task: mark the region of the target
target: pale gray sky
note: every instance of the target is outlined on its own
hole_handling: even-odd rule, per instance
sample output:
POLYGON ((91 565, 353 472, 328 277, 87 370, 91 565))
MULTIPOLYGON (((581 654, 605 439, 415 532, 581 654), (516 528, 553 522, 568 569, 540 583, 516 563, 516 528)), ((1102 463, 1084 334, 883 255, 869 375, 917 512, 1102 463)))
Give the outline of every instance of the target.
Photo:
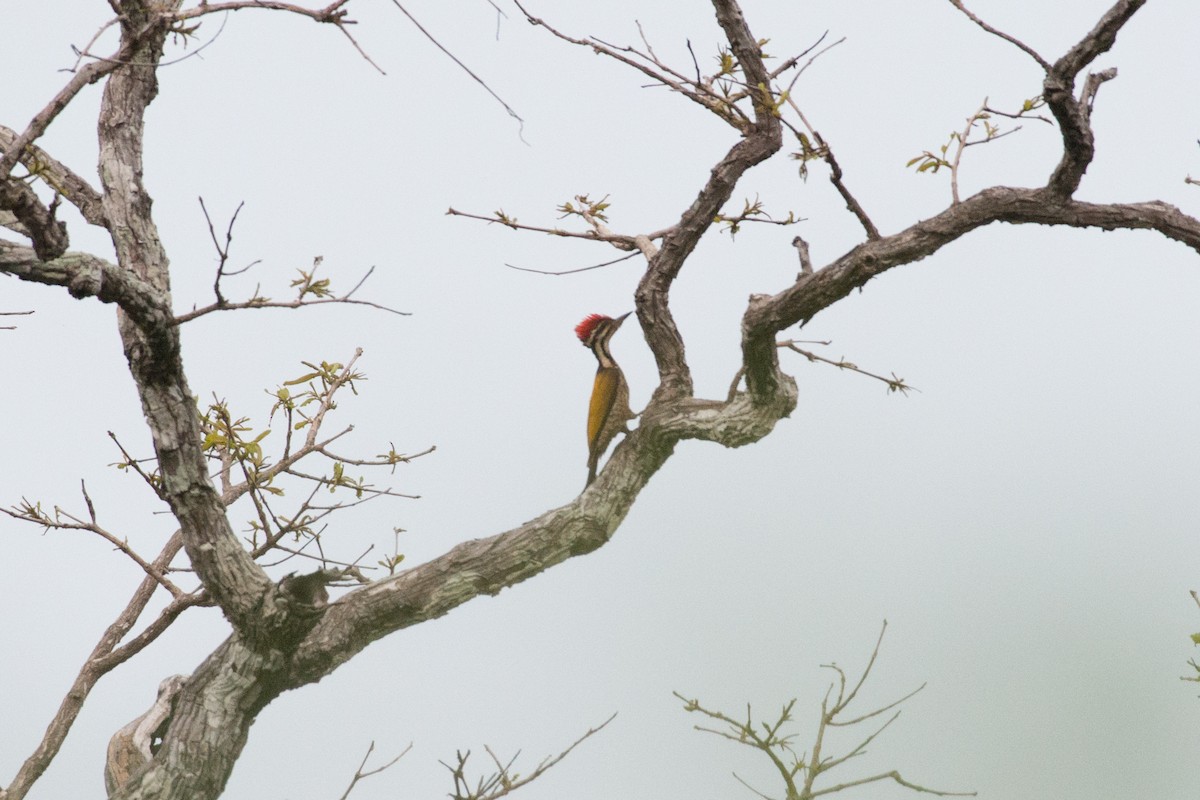
MULTIPOLYGON (((876 281, 816 319, 802 333, 868 370, 901 375, 922 391, 900 398, 869 379, 783 356, 800 385, 800 406, 767 440, 737 452, 686 442, 646 490, 609 547, 373 646, 321 683, 282 697, 262 713, 226 793, 229 798, 337 798, 371 740, 382 755, 416 744, 399 766, 358 786, 355 799, 445 796, 454 749, 523 751, 524 771, 618 710, 613 724, 519 796, 584 800, 752 797, 729 773, 779 796, 761 757, 693 731, 672 689, 733 712, 750 702, 765 715, 795 696, 799 747, 806 747, 829 675, 819 663, 861 667, 885 617, 891 627, 865 701, 880 704, 929 683, 843 780, 895 767, 913 781, 999 800, 1190 799, 1200 796, 1200 701, 1183 676, 1200 618, 1187 590, 1200 587, 1199 259, 1160 235, 992 226, 876 281)), ((672 224, 734 138, 716 119, 627 69, 555 40, 510 14, 500 25, 487 3, 410 3, 407 7, 525 118, 524 145, 512 119, 387 3, 354 2, 355 37, 388 74, 379 76, 336 31, 271 13, 238 13, 208 49, 165 69, 147 127, 147 182, 173 265, 178 308, 210 302, 215 259, 196 197, 223 219, 243 200, 233 260, 263 262, 228 289, 276 295, 319 254, 336 287, 348 288, 374 264, 364 296, 414 314, 405 318, 353 307, 213 315, 188 325, 184 345, 193 390, 263 420, 270 387, 301 372, 300 360, 344 360, 360 345, 369 382, 339 412, 360 452, 439 450, 397 472, 397 488, 423 499, 366 505, 327 534, 348 552, 390 547, 392 526, 407 528, 402 549, 415 564, 465 539, 494 534, 572 498, 586 477, 583 423, 594 362, 571 333, 585 313, 631 310, 637 261, 560 279, 507 270, 503 262, 557 270, 614 258, 614 251, 445 216, 448 207, 554 225, 554 207, 575 194, 610 195, 612 228, 635 234, 672 224)), ((797 102, 834 147, 851 187, 886 235, 942 209, 950 199, 947 176, 915 175, 905 161, 942 143, 984 99, 1009 109, 1041 91, 1037 66, 1020 51, 980 31, 946 2, 744 2, 748 23, 779 58, 806 48, 823 32, 846 41, 820 58, 796 85, 797 102)), ((0 503, 31 499, 77 511, 82 477, 107 525, 150 552, 172 528, 136 481, 107 466, 118 459, 106 430, 142 454, 149 448, 109 307, 7 280, 0 310, 38 310, 0 338, 5 360, 0 503)), ((1 520, 0 784, 30 753, 80 663, 139 578, 135 567, 100 541, 1 520)), ((1098 201, 1164 200, 1197 214, 1200 192, 1182 179, 1200 173, 1197 10, 1186 0, 1157 0, 1138 13, 1095 67, 1121 70, 1100 92, 1094 116, 1099 152, 1078 197, 1098 201)), ((701 395, 723 396, 738 362, 738 324, 748 293, 779 291, 798 271, 792 236, 805 235, 818 269, 861 239, 819 165, 805 184, 783 155, 751 172, 736 194, 807 218, 796 230, 748 225, 735 242, 713 231, 690 260, 673 296, 701 395)), ((227 632, 212 609, 191 612, 153 648, 102 681, 35 797, 99 796, 106 739, 148 706, 161 677, 190 672, 227 632)), ((4 0, 0 123, 20 128, 67 79, 62 72, 110 12, 101 0, 4 0)), ((562 31, 635 44, 638 19, 660 56, 688 70, 687 39, 706 65, 720 35, 705 2, 533 5, 562 31)), ((1094 24, 1109 3, 976 0, 971 9, 1054 60, 1094 24)), ((1056 130, 1031 121, 1018 134, 967 152, 961 190, 1042 183, 1060 152, 1056 130)), ((97 87, 89 88, 50 129, 43 146, 83 174, 94 175, 97 87)), ((634 325, 613 340, 639 408, 653 384, 653 362, 634 325)), ((104 239, 71 217, 72 247, 108 254, 104 239)), ((901 797, 902 789, 878 785, 852 797, 901 797)))

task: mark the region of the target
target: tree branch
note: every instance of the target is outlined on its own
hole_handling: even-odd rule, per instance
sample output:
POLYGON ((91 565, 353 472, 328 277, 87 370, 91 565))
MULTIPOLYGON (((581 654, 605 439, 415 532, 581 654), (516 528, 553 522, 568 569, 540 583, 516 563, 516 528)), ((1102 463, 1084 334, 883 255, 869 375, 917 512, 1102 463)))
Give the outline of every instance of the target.
POLYGON ((861 244, 812 275, 802 275, 796 283, 774 296, 754 295, 743 318, 743 355, 748 378, 766 362, 766 352, 775 352, 775 334, 791 325, 808 322, 820 312, 881 273, 899 265, 912 263, 935 253, 945 245, 979 227, 996 222, 1092 227, 1108 230, 1125 229, 1151 229, 1200 252, 1200 221, 1165 203, 1157 201, 1128 204, 1098 204, 1061 200, 1046 189, 992 187, 896 234, 861 244))
POLYGON ((50 260, 42 261, 35 249, 0 240, 0 271, 30 282, 65 287, 72 296, 78 298, 94 297, 103 302, 116 304, 139 326, 151 330, 161 327, 172 319, 167 296, 128 270, 86 253, 71 252, 50 260))
POLYGON ((6 146, 4 155, 0 159, 0 181, 6 181, 15 165, 23 157, 26 147, 40 137, 54 120, 83 88, 100 80, 123 65, 140 43, 142 38, 151 34, 152 28, 148 27, 140 31, 124 36, 120 48, 109 58, 93 62, 74 73, 66 85, 34 117, 24 131, 6 146))
POLYGON ((343 8, 350 0, 336 0, 328 5, 320 8, 309 8, 290 3, 273 0, 233 0, 235 1, 213 3, 203 2, 196 7, 174 13, 173 18, 180 21, 199 17, 213 13, 251 9, 282 11, 308 17, 319 23, 344 24, 354 24, 353 20, 346 19, 347 11, 343 8))
POLYGON ((965 7, 962 0, 950 0, 951 4, 958 8, 961 12, 982 29, 1014 45, 1023 51, 1036 61, 1047 73, 1052 69, 1050 64, 1038 54, 1035 50, 1024 43, 1008 34, 998 30, 989 25, 965 7))
MULTIPOLYGON (((197 411, 180 356, 178 329, 170 315, 143 323, 126 318, 118 319, 121 337, 149 427, 162 477, 162 492, 180 525, 185 549, 198 577, 239 633, 259 632, 281 619, 264 611, 277 609, 263 598, 274 589, 271 581, 234 536, 220 498, 208 478, 197 411)), ((151 198, 142 181, 145 113, 158 91, 157 71, 169 25, 151 23, 174 20, 182 0, 161 3, 144 0, 124 0, 121 49, 129 51, 128 63, 117 64, 105 85, 98 125, 100 176, 104 192, 104 209, 119 265, 169 298, 169 262, 151 213, 151 198)))
POLYGON ((1101 54, 1108 51, 1115 43, 1117 34, 1129 19, 1145 4, 1146 0, 1118 0, 1085 37, 1053 65, 1052 72, 1063 80, 1073 81, 1076 75, 1101 54))
MULTIPOLYGON (((1111 48, 1120 29, 1145 2, 1145 0, 1119 0, 1086 36, 1048 70, 1043 85, 1043 96, 1059 124, 1063 141, 1063 157, 1051 176, 1047 189, 1062 197, 1070 197, 1078 187, 1083 175, 1094 156, 1094 138, 1090 123, 1091 99, 1097 87, 1093 85, 1083 101, 1074 97, 1075 77, 1097 57, 1111 48)), ((1116 77, 1116 69, 1105 70, 1102 81, 1116 77)))
MULTIPOLYGON (((751 89, 755 117, 752 125, 747 126, 743 136, 711 171, 710 177, 693 203, 663 238, 661 247, 650 263, 635 293, 638 318, 657 365, 660 381, 651 402, 690 396, 693 390, 691 374, 685 355, 682 337, 674 321, 669 304, 670 289, 685 262, 728 200, 741 177, 749 169, 777 152, 782 146, 781 126, 769 90, 770 78, 763 63, 758 41, 751 32, 736 2, 732 0, 713 0, 717 18, 751 89)), ((771 366, 778 366, 773 352, 768 360, 771 366)))
MULTIPOLYGON (((132 628, 159 586, 159 582, 151 575, 147 574, 115 621, 106 629, 84 663, 70 688, 65 694, 41 741, 24 763, 2 795, 7 800, 21 800, 58 754, 67 735, 92 689, 102 676, 143 648, 166 628, 164 624, 152 635, 143 634, 117 651, 117 645, 132 628)), ((156 570, 164 572, 182 547, 182 538, 177 534, 168 541, 153 563, 156 570)), ((177 598, 168 607, 181 606, 177 598)), ((177 616, 178 610, 170 618, 177 616)))
MULTIPOLYGON (((90 183, 35 145, 31 143, 26 145, 19 159, 32 176, 39 178, 78 209, 85 220, 94 225, 103 227, 105 223, 100 194, 90 183)), ((0 151, 8 152, 17 140, 18 134, 10 128, 0 125, 0 151)))

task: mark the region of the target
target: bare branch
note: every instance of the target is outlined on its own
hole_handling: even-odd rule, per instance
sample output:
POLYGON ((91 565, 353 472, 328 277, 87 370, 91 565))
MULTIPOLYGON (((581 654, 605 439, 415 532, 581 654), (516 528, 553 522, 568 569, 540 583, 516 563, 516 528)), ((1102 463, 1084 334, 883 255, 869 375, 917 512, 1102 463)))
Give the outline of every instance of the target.
MULTIPOLYGON (((218 265, 213 287, 217 306, 223 306, 227 303, 221 292, 220 283, 225 274, 225 267, 229 257, 233 230, 237 218, 244 206, 244 201, 239 203, 230 218, 224 237, 224 245, 218 240, 212 220, 202 196, 198 200, 207 224, 210 236, 218 255, 218 265)), ((238 271, 242 272, 249 268, 249 266, 238 271)))
POLYGON ((474 784, 466 778, 465 767, 471 751, 457 753, 457 764, 453 767, 440 761, 451 773, 456 787, 450 797, 456 800, 497 800, 532 782, 560 762, 580 744, 606 727, 616 717, 615 713, 599 725, 590 729, 557 756, 547 757, 529 774, 520 776, 512 772, 512 767, 520 753, 519 752, 506 762, 500 760, 491 749, 485 745, 485 749, 496 768, 496 772, 479 778, 474 784))
POLYGON ((972 21, 986 31, 1014 45, 1023 51, 1036 61, 1047 73, 1052 69, 1050 64, 1033 49, 1024 43, 1008 34, 998 30, 989 25, 965 7, 962 0, 950 0, 950 2, 972 21))
POLYGON ((159 499, 164 499, 161 492, 160 479, 148 474, 142 469, 138 460, 133 457, 129 453, 120 442, 112 431, 106 431, 109 437, 119 449, 125 460, 115 465, 119 468, 129 468, 134 470, 143 480, 159 499))
POLYGON ((505 263, 504 266, 516 270, 529 272, 539 274, 557 276, 573 274, 598 269, 628 260, 640 254, 639 252, 635 251, 615 259, 580 268, 558 271, 552 271, 542 270, 505 263))
POLYGON ((34 117, 23 132, 5 147, 4 155, 0 159, 0 182, 6 181, 11 171, 25 153, 26 147, 40 137, 51 123, 66 107, 83 88, 98 81, 122 65, 140 44, 142 39, 150 30, 149 25, 147 29, 124 38, 119 49, 108 59, 91 63, 74 73, 66 85, 34 117))
MULTIPOLYGON (((153 624, 138 637, 116 651, 116 646, 133 626, 160 585, 159 581, 147 574, 117 618, 103 633, 62 700, 42 739, 5 789, 6 797, 20 798, 24 796, 58 754, 65 739, 91 690, 102 676, 153 641, 185 607, 181 598, 174 599, 160 615, 158 624, 153 624)), ((164 572, 182 547, 182 539, 177 532, 168 542, 153 563, 156 570, 164 572)))
POLYGON ((831 148, 825 143, 820 134, 814 131, 814 136, 825 151, 825 159, 831 169, 830 180, 844 200, 848 209, 853 213, 863 227, 869 240, 875 240, 880 238, 880 233, 861 205, 845 185, 843 172, 831 148))
MULTIPOLYGON (((622 250, 628 251, 638 249, 634 236, 615 234, 603 234, 593 230, 577 232, 558 228, 548 228, 523 224, 501 211, 491 216, 473 214, 449 208, 445 214, 453 216, 459 216, 491 223, 501 224, 515 230, 523 230, 571 238, 577 238, 594 241, 607 242, 622 250)), ((647 235, 653 239, 661 238, 665 233, 660 231, 647 235)))
MULTIPOLYGON (((725 730, 696 726, 697 730, 715 735, 758 750, 770 760, 783 785, 783 796, 792 800, 807 800, 885 778, 890 778, 911 789, 947 796, 967 796, 966 793, 942 792, 928 789, 904 780, 895 771, 822 789, 813 789, 819 776, 863 754, 867 746, 899 716, 899 711, 844 755, 826 758, 821 756, 828 728, 839 726, 847 727, 869 719, 896 707, 915 693, 911 693, 898 701, 852 720, 839 720, 839 715, 849 706, 869 674, 877 656, 886 624, 886 620, 869 661, 856 685, 847 694, 845 674, 836 664, 821 665, 837 672, 837 700, 830 706, 834 685, 830 685, 822 702, 817 732, 809 754, 797 756, 791 744, 796 734, 782 734, 784 724, 792 721, 792 710, 797 700, 786 703, 774 723, 756 722, 748 705, 744 722, 722 712, 707 709, 697 700, 687 698, 677 692, 672 693, 684 703, 684 711, 700 713, 725 724, 725 730)), ((749 785, 735 773, 734 777, 761 797, 770 797, 749 785)))
MULTIPOLYGON (((256 295, 245 301, 233 302, 226 300, 220 292, 219 284, 221 277, 237 273, 223 272, 219 265, 214 289, 217 294, 217 300, 210 304, 176 316, 173 321, 175 325, 181 325, 213 312, 269 308, 294 309, 327 304, 360 305, 402 316, 410 316, 412 312, 405 312, 371 301, 355 299, 351 296, 358 290, 373 273, 375 268, 371 267, 351 290, 340 296, 328 296, 326 291, 311 298, 307 297, 306 287, 301 284, 299 296, 289 301, 272 300, 256 295)), ((311 272, 301 274, 311 277, 311 272)), ((294 282, 292 286, 297 286, 299 282, 294 282)))
MULTIPOLYGON (((1078 187, 1087 168, 1094 156, 1094 138, 1090 123, 1091 104, 1098 84, 1089 87, 1082 102, 1073 96, 1075 77, 1098 56, 1111 48, 1120 29, 1145 2, 1145 0, 1118 0, 1087 35, 1048 70, 1043 85, 1043 95, 1059 125, 1063 141, 1063 156, 1050 178, 1046 188, 1060 198, 1070 197, 1078 187)), ((1116 69, 1110 69, 1101 73, 1106 81, 1116 76, 1116 69)))
POLYGON ((193 8, 177 12, 173 16, 174 20, 182 21, 215 13, 253 9, 282 11, 308 17, 319 23, 341 24, 354 24, 353 20, 346 18, 347 11, 343 8, 350 0, 337 0, 321 8, 309 8, 290 3, 273 0, 235 0, 231 2, 220 2, 216 3, 204 2, 193 8))
MULTIPOLYGON (((23 311, 19 312, 0 312, 0 316, 25 316, 32 315, 35 311, 23 311)), ((0 326, 0 330, 15 330, 16 326, 3 325, 5 326, 0 326)))
POLYGON ((778 341, 777 346, 791 350, 805 356, 809 361, 825 363, 843 369, 852 371, 883 382, 887 385, 889 393, 897 391, 903 394, 915 389, 893 373, 890 378, 872 373, 862 369, 856 365, 843 359, 835 360, 826 358, 796 346, 796 340, 778 341))
POLYGON ((774 332, 808 320, 876 276, 900 264, 910 264, 936 252, 946 244, 981 226, 997 222, 1093 227, 1109 230, 1121 228, 1154 230, 1200 252, 1200 221, 1160 201, 1126 204, 1099 204, 1059 200, 1046 190, 994 186, 896 234, 859 245, 813 275, 802 276, 792 286, 773 296, 753 295, 743 320, 743 359, 749 375, 769 360, 766 351, 775 351, 774 332))
POLYGON ((487 83, 470 69, 463 62, 444 46, 412 16, 398 0, 392 0, 393 4, 402 12, 423 35, 448 57, 463 71, 488 92, 506 111, 511 117, 518 121, 519 125, 518 135, 522 142, 526 141, 523 139, 524 119, 514 111, 512 107, 497 94, 487 83))
MULTIPOLYGON (((34 144, 30 143, 25 145, 19 160, 31 175, 41 180, 78 209, 85 220, 94 225, 105 226, 105 219, 99 192, 87 181, 34 144)), ((11 129, 0 125, 0 150, 7 152, 13 148, 19 135, 11 129)))
POLYGON ((48 261, 43 261, 33 249, 0 240, 0 273, 9 273, 25 281, 65 287, 74 298, 95 297, 102 302, 118 304, 138 324, 153 327, 160 325, 169 310, 165 294, 152 287, 131 272, 109 262, 86 253, 68 253, 48 261))
POLYGON ((288 12, 308 17, 319 23, 333 24, 348 40, 363 59, 382 75, 387 74, 365 51, 346 27, 357 23, 347 17, 347 11, 343 8, 350 0, 340 0, 322 8, 313 9, 290 3, 261 0, 236 0, 235 2, 213 3, 202 2, 199 6, 175 14, 174 19, 181 21, 219 12, 228 12, 249 9, 261 9, 288 12))
POLYGON ((411 750, 414 745, 410 744, 394 758, 379 767, 364 771, 367 762, 374 750, 375 744, 372 740, 360 764, 346 789, 338 800, 346 800, 361 779, 381 773, 394 765, 411 750))
POLYGON ((65 225, 56 218, 57 200, 49 206, 43 204, 32 189, 22 181, 10 178, 0 178, 0 212, 10 213, 19 222, 20 228, 9 228, 17 230, 31 239, 36 256, 42 260, 53 260, 66 252, 69 242, 65 225))
MULTIPOLYGON (((731 195, 737 183, 746 171, 775 154, 782 145, 781 128, 769 87, 770 81, 757 39, 751 32, 737 4, 731 0, 713 0, 718 20, 743 71, 748 85, 756 88, 753 95, 754 123, 746 128, 744 135, 713 168, 703 188, 668 236, 663 237, 661 249, 651 261, 635 295, 638 317, 648 344, 654 354, 660 381, 651 402, 692 396, 692 380, 682 340, 669 306, 669 291, 687 259, 731 195)), ((778 383, 777 361, 773 351, 768 355, 766 368, 759 373, 747 375, 750 380, 759 379, 769 385, 761 388, 768 391, 778 383)))
POLYGON ((1075 76, 1100 55, 1112 48, 1120 30, 1144 4, 1147 0, 1118 0, 1104 15, 1088 34, 1053 65, 1052 70, 1056 76, 1065 81, 1073 81, 1075 76))
POLYGON ((556 29, 540 18, 534 16, 517 0, 513 0, 530 24, 544 28, 555 37, 572 44, 588 48, 598 54, 602 54, 627 65, 651 78, 655 83, 666 86, 702 106, 739 130, 743 130, 750 124, 750 120, 736 104, 714 92, 710 86, 701 81, 697 67, 697 79, 693 81, 658 61, 652 54, 644 54, 630 47, 615 47, 595 38, 581 39, 568 35, 556 29), (648 66, 637 59, 640 58, 654 66, 648 66), (633 58, 625 53, 631 53, 639 58, 633 58))
POLYGON ((978 792, 953 792, 936 790, 913 783, 904 779, 899 772, 895 770, 870 777, 838 784, 814 791, 808 796, 813 798, 824 795, 839 792, 852 787, 889 779, 904 787, 920 793, 926 793, 938 796, 949 797, 970 797, 977 796, 978 792))

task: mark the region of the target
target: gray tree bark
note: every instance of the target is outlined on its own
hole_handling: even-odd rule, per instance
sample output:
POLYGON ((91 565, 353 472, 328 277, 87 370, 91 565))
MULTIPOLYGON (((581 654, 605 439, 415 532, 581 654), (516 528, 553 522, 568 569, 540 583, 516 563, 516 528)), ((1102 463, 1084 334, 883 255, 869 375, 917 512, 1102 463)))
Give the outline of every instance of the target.
MULTIPOLYGON (((637 429, 620 442, 596 481, 577 498, 510 531, 460 544, 434 560, 351 592, 334 605, 325 605, 321 574, 275 583, 233 534, 221 495, 209 480, 197 410, 185 373, 178 326, 172 312, 169 261, 154 224, 151 199, 141 179, 145 113, 158 91, 156 72, 169 31, 183 20, 182 1, 112 0, 121 13, 121 50, 71 82, 23 134, 0 127, 0 213, 32 241, 28 247, 0 241, 0 270, 22 279, 64 287, 75 297, 93 297, 118 306, 120 335, 161 469, 161 493, 179 524, 178 538, 210 601, 218 605, 231 625, 230 637, 177 688, 161 743, 145 763, 116 774, 113 798, 204 800, 220 796, 257 714, 282 692, 320 680, 372 642, 401 629, 436 618, 477 596, 492 594, 601 547, 615 534, 639 494, 683 439, 700 439, 735 448, 760 440, 797 406, 797 382, 780 370, 776 334, 813 317, 886 270, 921 260, 956 239, 992 222, 1154 230, 1200 252, 1200 221, 1160 202, 1093 204, 1072 199, 1095 152, 1089 110, 1101 83, 1116 73, 1090 76, 1077 94, 1076 78, 1114 39, 1145 0, 1118 1, 1077 45, 1052 65, 1033 54, 1045 69, 1045 98, 1062 132, 1063 156, 1042 188, 991 187, 893 235, 881 236, 844 188, 832 154, 833 179, 868 232, 865 241, 824 267, 804 272, 776 294, 751 297, 741 323, 745 389, 718 401, 696 398, 683 340, 671 313, 670 292, 685 263, 746 172, 782 149, 783 130, 758 43, 735 0, 712 0, 718 22, 745 78, 750 113, 709 107, 739 132, 678 222, 654 237, 624 237, 648 259, 635 295, 637 318, 657 364, 659 383, 637 429), (86 82, 106 78, 99 127, 101 186, 97 190, 36 147, 33 140, 86 82), (26 184, 9 176, 14 164, 36 162, 64 198, 112 236, 117 263, 69 251, 65 227, 26 184)), ((79 683, 77 700, 0 798, 21 799, 53 757, 96 674, 79 683)), ((342 2, 308 15, 332 22, 342 2)), ((133 623, 114 628, 106 656, 133 623)))

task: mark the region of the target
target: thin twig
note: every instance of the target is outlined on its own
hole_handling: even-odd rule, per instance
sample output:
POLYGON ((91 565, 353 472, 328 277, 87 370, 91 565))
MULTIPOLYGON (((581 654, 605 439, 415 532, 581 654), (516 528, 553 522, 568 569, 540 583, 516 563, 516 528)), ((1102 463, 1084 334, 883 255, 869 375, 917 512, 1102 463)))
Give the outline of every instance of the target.
POLYGON ((398 755, 390 761, 379 767, 371 770, 363 771, 366 764, 374 749, 375 744, 372 740, 359 766, 345 791, 339 800, 346 800, 358 782, 362 779, 382 772, 388 769, 396 763, 413 748, 412 742, 398 755))
POLYGON ((796 346, 796 340, 777 341, 777 347, 786 348, 803 355, 811 361, 825 363, 843 369, 849 370, 875 379, 885 383, 890 391, 897 391, 904 395, 909 391, 920 391, 893 373, 890 378, 872 373, 862 369, 856 365, 843 359, 835 360, 826 358, 796 346))
POLYGON ((253 309, 271 308, 294 309, 326 304, 342 304, 366 306, 402 316, 410 316, 411 312, 401 311, 375 302, 351 298, 353 294, 370 277, 375 268, 371 267, 351 290, 344 295, 333 297, 319 297, 315 299, 305 299, 301 297, 288 301, 275 301, 255 296, 246 301, 232 302, 219 300, 206 306, 176 316, 173 324, 180 325, 214 312, 253 309))
POLYGON ((1029 55, 1048 73, 1053 69, 1050 64, 1029 46, 1008 34, 998 30, 989 25, 965 7, 962 0, 949 0, 949 2, 980 27, 986 31, 1014 45, 1029 55))
POLYGON ((175 13, 173 18, 180 21, 214 13, 252 9, 283 11, 309 17, 315 21, 323 23, 341 22, 345 24, 354 24, 353 21, 345 18, 346 12, 343 8, 350 0, 337 0, 329 5, 318 9, 308 8, 291 3, 268 0, 235 0, 231 2, 222 2, 214 3, 204 2, 193 8, 175 13))
POLYGON ((702 81, 698 80, 694 82, 667 66, 632 48, 609 45, 596 38, 584 39, 576 38, 559 31, 540 18, 534 16, 517 0, 513 1, 531 24, 542 27, 561 40, 590 49, 599 54, 603 54, 623 63, 646 75, 655 81, 676 91, 712 112, 740 131, 750 125, 750 119, 731 99, 723 98, 702 81), (632 53, 655 66, 651 67, 623 53, 632 53))
POLYGON ((519 122, 518 135, 521 141, 528 145, 523 136, 524 122, 523 118, 519 115, 481 78, 477 75, 449 50, 444 46, 410 14, 398 0, 392 0, 393 4, 403 13, 422 34, 491 95, 497 102, 501 104, 508 114, 519 122))
POLYGON ((111 59, 93 62, 76 72, 62 89, 35 115, 26 128, 6 150, 0 160, 0 179, 6 179, 29 145, 41 136, 53 121, 70 103, 83 88, 96 82, 122 65, 154 25, 148 25, 145 29, 127 37, 111 59))
POLYGON ((497 800, 530 783, 560 762, 580 744, 605 728, 616 716, 616 712, 598 726, 591 728, 557 756, 547 757, 533 770, 528 774, 523 776, 511 773, 511 769, 520 752, 506 763, 501 761, 489 747, 484 747, 498 769, 490 776, 478 779, 475 790, 470 789, 465 773, 465 765, 471 751, 457 753, 458 767, 451 767, 444 762, 440 762, 452 773, 455 783, 455 793, 449 796, 463 800, 497 800))
MULTIPOLYGON (((564 237, 606 242, 622 250, 632 250, 637 248, 636 237, 618 234, 601 234, 594 230, 578 232, 557 228, 549 228, 518 223, 514 218, 499 214, 488 216, 459 211, 451 207, 447 210, 446 215, 465 217, 491 223, 500 224, 515 230, 524 230, 564 237)), ((659 239, 667 232, 663 230, 646 235, 651 239, 659 239)))
MULTIPOLYGON (((35 311, 29 310, 31 311, 9 312, 0 312, 0 316, 25 316, 32 315, 35 311)), ((15 330, 17 326, 0 326, 0 330, 15 330)), ((631 254, 625 258, 630 257, 636 254, 631 254)))
POLYGON ((580 268, 558 271, 550 271, 518 266, 506 262, 504 266, 515 270, 528 272, 545 275, 559 276, 579 273, 597 269, 612 265, 629 259, 641 254, 636 250, 616 259, 580 268))

